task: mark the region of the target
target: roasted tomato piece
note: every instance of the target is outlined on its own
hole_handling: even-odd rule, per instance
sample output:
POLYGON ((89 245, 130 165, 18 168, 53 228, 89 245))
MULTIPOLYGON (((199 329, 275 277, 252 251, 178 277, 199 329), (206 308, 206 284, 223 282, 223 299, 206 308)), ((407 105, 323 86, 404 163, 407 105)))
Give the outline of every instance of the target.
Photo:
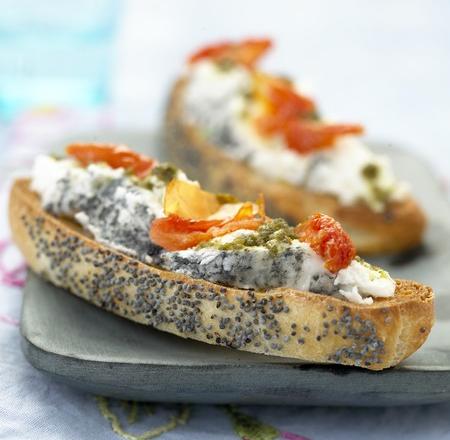
POLYGON ((232 220, 225 223, 219 226, 215 226, 210 229, 210 231, 213 237, 219 237, 238 230, 242 229, 251 230, 255 230, 259 228, 263 224, 265 220, 261 218, 245 218, 238 220, 232 220))
POLYGON ((152 242, 170 251, 183 250, 195 246, 200 243, 208 240, 212 238, 212 234, 208 231, 213 227, 222 223, 222 220, 190 220, 184 219, 176 215, 171 215, 167 217, 154 220, 151 226, 150 233, 150 238, 152 242))
POLYGON ((256 230, 260 225, 264 223, 264 219, 248 217, 248 218, 225 220, 190 220, 184 219, 176 215, 171 215, 167 217, 154 220, 151 226, 150 233, 150 238, 152 242, 170 251, 183 250, 192 247, 216 237, 222 236, 240 229, 245 229, 256 230))
POLYGON ((210 231, 214 237, 222 236, 240 229, 255 230, 265 222, 265 206, 262 194, 259 195, 257 202, 258 211, 256 216, 254 213, 254 204, 250 202, 243 203, 239 210, 232 219, 224 221, 221 225, 212 227, 210 231))
POLYGON ((167 216, 172 214, 189 219, 204 219, 215 213, 221 207, 217 195, 203 190, 197 185, 193 183, 180 180, 172 180, 167 186, 164 199, 164 211, 167 216))
POLYGON ((285 118, 300 117, 308 116, 316 110, 315 104, 311 99, 296 92, 292 86, 286 83, 277 82, 270 85, 268 89, 267 98, 269 102, 273 107, 277 113, 285 118))
POLYGON ((327 124, 323 122, 317 121, 317 109, 313 100, 297 92, 289 81, 255 71, 254 76, 254 92, 256 99, 263 107, 263 114, 254 120, 257 131, 264 136, 270 136, 276 134, 282 134, 288 147, 300 153, 305 154, 323 148, 331 147, 338 136, 349 134, 363 134, 363 126, 356 124, 327 124))
POLYGON ((295 231, 300 240, 309 244, 313 250, 323 258, 325 267, 330 271, 334 273, 348 266, 356 255, 355 248, 349 236, 338 222, 331 217, 323 214, 317 213, 296 227, 295 231))
POLYGON ((255 230, 264 223, 265 219, 264 208, 264 203, 261 195, 258 201, 258 215, 253 214, 254 205, 249 202, 243 203, 239 210, 232 218, 224 219, 202 220, 185 219, 176 214, 172 214, 165 218, 157 219, 152 223, 150 231, 150 239, 156 244, 169 251, 182 250, 195 246, 202 242, 209 240, 213 238, 222 236, 240 229, 244 229, 255 230))
POLYGON ((327 124, 323 123, 294 119, 288 122, 284 130, 284 135, 285 141, 288 147, 302 154, 307 154, 319 149, 332 147, 337 137, 343 135, 355 134, 356 135, 361 134, 365 131, 362 126, 358 124, 327 124))
POLYGON ((67 154, 74 157, 85 166, 91 163, 100 162, 106 163, 113 168, 123 168, 131 170, 137 177, 144 177, 152 169, 155 164, 154 160, 144 155, 135 152, 124 146, 111 144, 91 143, 78 143, 69 145, 66 149, 67 154))
POLYGON ((216 59, 221 57, 225 54, 229 52, 234 45, 234 43, 228 41, 222 42, 214 44, 208 45, 200 49, 191 55, 188 60, 189 63, 194 63, 200 60, 211 58, 212 59, 216 59))
POLYGON ((255 64, 265 53, 272 45, 271 39, 248 39, 238 43, 228 42, 224 42, 206 46, 189 57, 189 63, 193 63, 203 59, 213 59, 219 61, 230 61, 252 68, 255 64))
POLYGON ((286 122, 284 118, 278 115, 274 114, 270 114, 258 117, 254 121, 256 129, 260 135, 265 136, 269 136, 273 135, 282 131, 284 126, 286 122))
POLYGON ((255 85, 257 98, 264 104, 266 111, 264 115, 256 119, 256 126, 262 135, 271 135, 282 131, 290 120, 294 118, 311 118, 311 115, 316 115, 316 107, 314 102, 309 98, 298 93, 288 81, 267 75, 259 73, 255 75, 255 85))

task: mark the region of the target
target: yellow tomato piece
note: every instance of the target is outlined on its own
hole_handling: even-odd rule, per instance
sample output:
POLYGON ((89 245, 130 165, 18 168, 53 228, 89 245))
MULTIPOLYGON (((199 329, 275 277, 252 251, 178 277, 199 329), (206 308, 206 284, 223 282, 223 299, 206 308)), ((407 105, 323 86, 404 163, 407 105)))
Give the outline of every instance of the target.
POLYGON ((166 216, 174 214, 185 219, 205 219, 216 212, 220 209, 220 204, 215 194, 203 190, 196 184, 184 181, 174 179, 167 185, 164 201, 164 211, 166 216))

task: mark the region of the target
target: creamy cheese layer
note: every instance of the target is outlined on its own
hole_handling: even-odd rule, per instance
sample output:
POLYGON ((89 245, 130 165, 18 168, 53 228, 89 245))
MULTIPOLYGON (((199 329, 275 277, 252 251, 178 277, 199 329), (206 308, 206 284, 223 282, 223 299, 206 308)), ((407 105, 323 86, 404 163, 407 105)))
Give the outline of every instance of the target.
MULTIPOLYGON (((219 247, 245 235, 258 234, 254 231, 239 230, 197 247, 181 251, 167 252, 150 241, 149 230, 153 220, 164 216, 163 203, 166 183, 155 177, 151 179, 151 189, 138 186, 123 169, 112 169, 106 165, 92 164, 84 169, 71 160, 59 160, 46 156, 41 156, 35 160, 32 175, 32 189, 40 195, 44 209, 55 215, 66 216, 74 219, 99 242, 139 259, 144 262, 156 265, 165 269, 221 284, 243 288, 264 289, 278 287, 289 287, 301 290, 336 296, 357 303, 370 304, 373 297, 394 295, 395 284, 388 274, 356 259, 349 267, 333 274, 324 268, 323 261, 308 245, 295 239, 283 246, 280 252, 274 253, 267 247, 257 246, 226 250, 219 247)), ((223 205, 221 214, 235 212, 232 205, 223 205)), ((187 179, 184 174, 178 170, 177 178, 187 179)))
POLYGON ((351 205, 362 199, 375 211, 382 211, 387 200, 400 200, 406 197, 408 190, 406 184, 396 180, 387 157, 373 153, 368 147, 355 136, 342 136, 331 148, 315 153, 302 155, 287 148, 282 138, 278 136, 262 137, 254 129, 251 119, 262 110, 247 98, 251 90, 251 76, 247 70, 239 66, 224 69, 210 61, 201 61, 190 66, 186 73, 187 83, 183 97, 185 121, 200 128, 206 138, 222 148, 229 155, 239 160, 244 160, 250 166, 273 180, 281 180, 297 185, 302 185, 313 191, 331 194, 337 197, 342 204, 351 205), (368 179, 364 172, 366 166, 376 167, 377 175, 368 179))
POLYGON ((105 165, 92 164, 85 168, 79 167, 73 160, 56 160, 46 155, 36 158, 32 174, 32 189, 40 193, 44 209, 56 215, 68 216, 74 218, 101 243, 143 260, 150 261, 154 255, 159 253, 159 248, 152 244, 148 237, 149 224, 156 218, 163 216, 162 202, 165 186, 155 180, 154 191, 149 191, 134 184, 127 176, 123 169, 113 169, 105 165))

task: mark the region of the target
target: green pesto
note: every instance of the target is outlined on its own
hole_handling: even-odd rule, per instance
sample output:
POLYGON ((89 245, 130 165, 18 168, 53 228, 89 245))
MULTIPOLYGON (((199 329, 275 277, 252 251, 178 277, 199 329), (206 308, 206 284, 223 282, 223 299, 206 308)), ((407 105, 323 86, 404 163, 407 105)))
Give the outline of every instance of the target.
POLYGON ((148 176, 144 178, 139 178, 131 171, 127 170, 125 174, 131 181, 135 185, 151 191, 152 189, 153 191, 154 186, 153 182, 149 179, 149 176, 148 176))
MULTIPOLYGON (((377 266, 371 264, 367 262, 357 255, 354 259, 364 266, 374 272, 378 273, 381 278, 385 278, 386 279, 390 277, 387 271, 384 270, 377 266)), ((374 276, 371 280, 371 281, 376 278, 374 276)))
POLYGON ((131 179, 134 184, 148 190, 153 190, 155 185, 154 178, 155 178, 167 184, 174 179, 178 170, 174 165, 167 163, 163 163, 158 165, 151 170, 150 174, 143 178, 139 178, 131 171, 126 172, 127 176, 131 179))
POLYGON ((269 251, 271 255, 278 255, 289 246, 292 241, 297 238, 293 228, 288 225, 284 220, 279 218, 271 220, 260 226, 254 234, 244 235, 235 239, 228 243, 219 243, 213 240, 201 244, 196 248, 214 248, 220 250, 229 251, 240 250, 251 247, 266 247, 269 251))
POLYGON ((371 191, 372 196, 375 201, 385 204, 389 200, 391 193, 392 195, 393 188, 381 188, 378 184, 378 179, 380 175, 380 168, 377 164, 369 163, 363 167, 361 171, 362 175, 366 180, 368 184, 371 191))
POLYGON ((154 188, 154 183, 147 179, 141 179, 135 178, 137 179, 133 179, 133 183, 134 183, 141 187, 150 191, 152 191, 154 188))
POLYGON ((162 163, 154 167, 151 171, 151 176, 154 176, 160 180, 167 184, 168 183, 175 178, 176 175, 178 170, 174 165, 167 163, 162 163))
POLYGON ((373 163, 369 163, 363 167, 361 171, 364 178, 371 181, 376 179, 379 175, 379 166, 373 163))

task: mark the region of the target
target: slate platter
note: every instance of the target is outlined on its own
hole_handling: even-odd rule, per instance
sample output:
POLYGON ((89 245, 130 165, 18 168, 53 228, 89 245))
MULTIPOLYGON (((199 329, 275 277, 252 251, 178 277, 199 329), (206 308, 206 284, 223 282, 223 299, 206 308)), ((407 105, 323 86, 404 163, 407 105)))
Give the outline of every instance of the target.
MULTIPOLYGON (((430 220, 424 247, 401 257, 381 258, 372 261, 387 268, 395 278, 412 278, 431 285, 435 288, 437 320, 429 338, 422 348, 398 367, 380 372, 372 372, 350 367, 317 365, 297 361, 242 352, 183 339, 126 320, 103 311, 68 293, 49 284, 30 272, 25 290, 21 322, 22 346, 25 355, 32 365, 58 380, 86 391, 124 399, 179 402, 314 405, 344 405, 367 406, 433 403, 450 401, 450 205, 433 174, 421 160, 400 150, 390 148, 388 152, 393 158, 397 174, 411 181, 414 193, 424 207, 430 220)), ((144 137, 119 134, 114 137, 110 134, 107 139, 145 147, 144 137)))
MULTIPOLYGON (((23 351, 32 365, 58 380, 90 392, 125 399, 180 402, 331 405, 391 405, 440 402, 450 399, 450 321, 438 320, 429 340, 423 348, 399 367, 381 372, 372 372, 350 367, 302 364, 295 360, 253 354, 179 338, 115 316, 95 307, 72 295, 47 283, 30 272, 25 293, 22 318, 23 351)), ((445 295, 438 298, 438 311, 442 306, 449 310, 449 301, 445 295)))

